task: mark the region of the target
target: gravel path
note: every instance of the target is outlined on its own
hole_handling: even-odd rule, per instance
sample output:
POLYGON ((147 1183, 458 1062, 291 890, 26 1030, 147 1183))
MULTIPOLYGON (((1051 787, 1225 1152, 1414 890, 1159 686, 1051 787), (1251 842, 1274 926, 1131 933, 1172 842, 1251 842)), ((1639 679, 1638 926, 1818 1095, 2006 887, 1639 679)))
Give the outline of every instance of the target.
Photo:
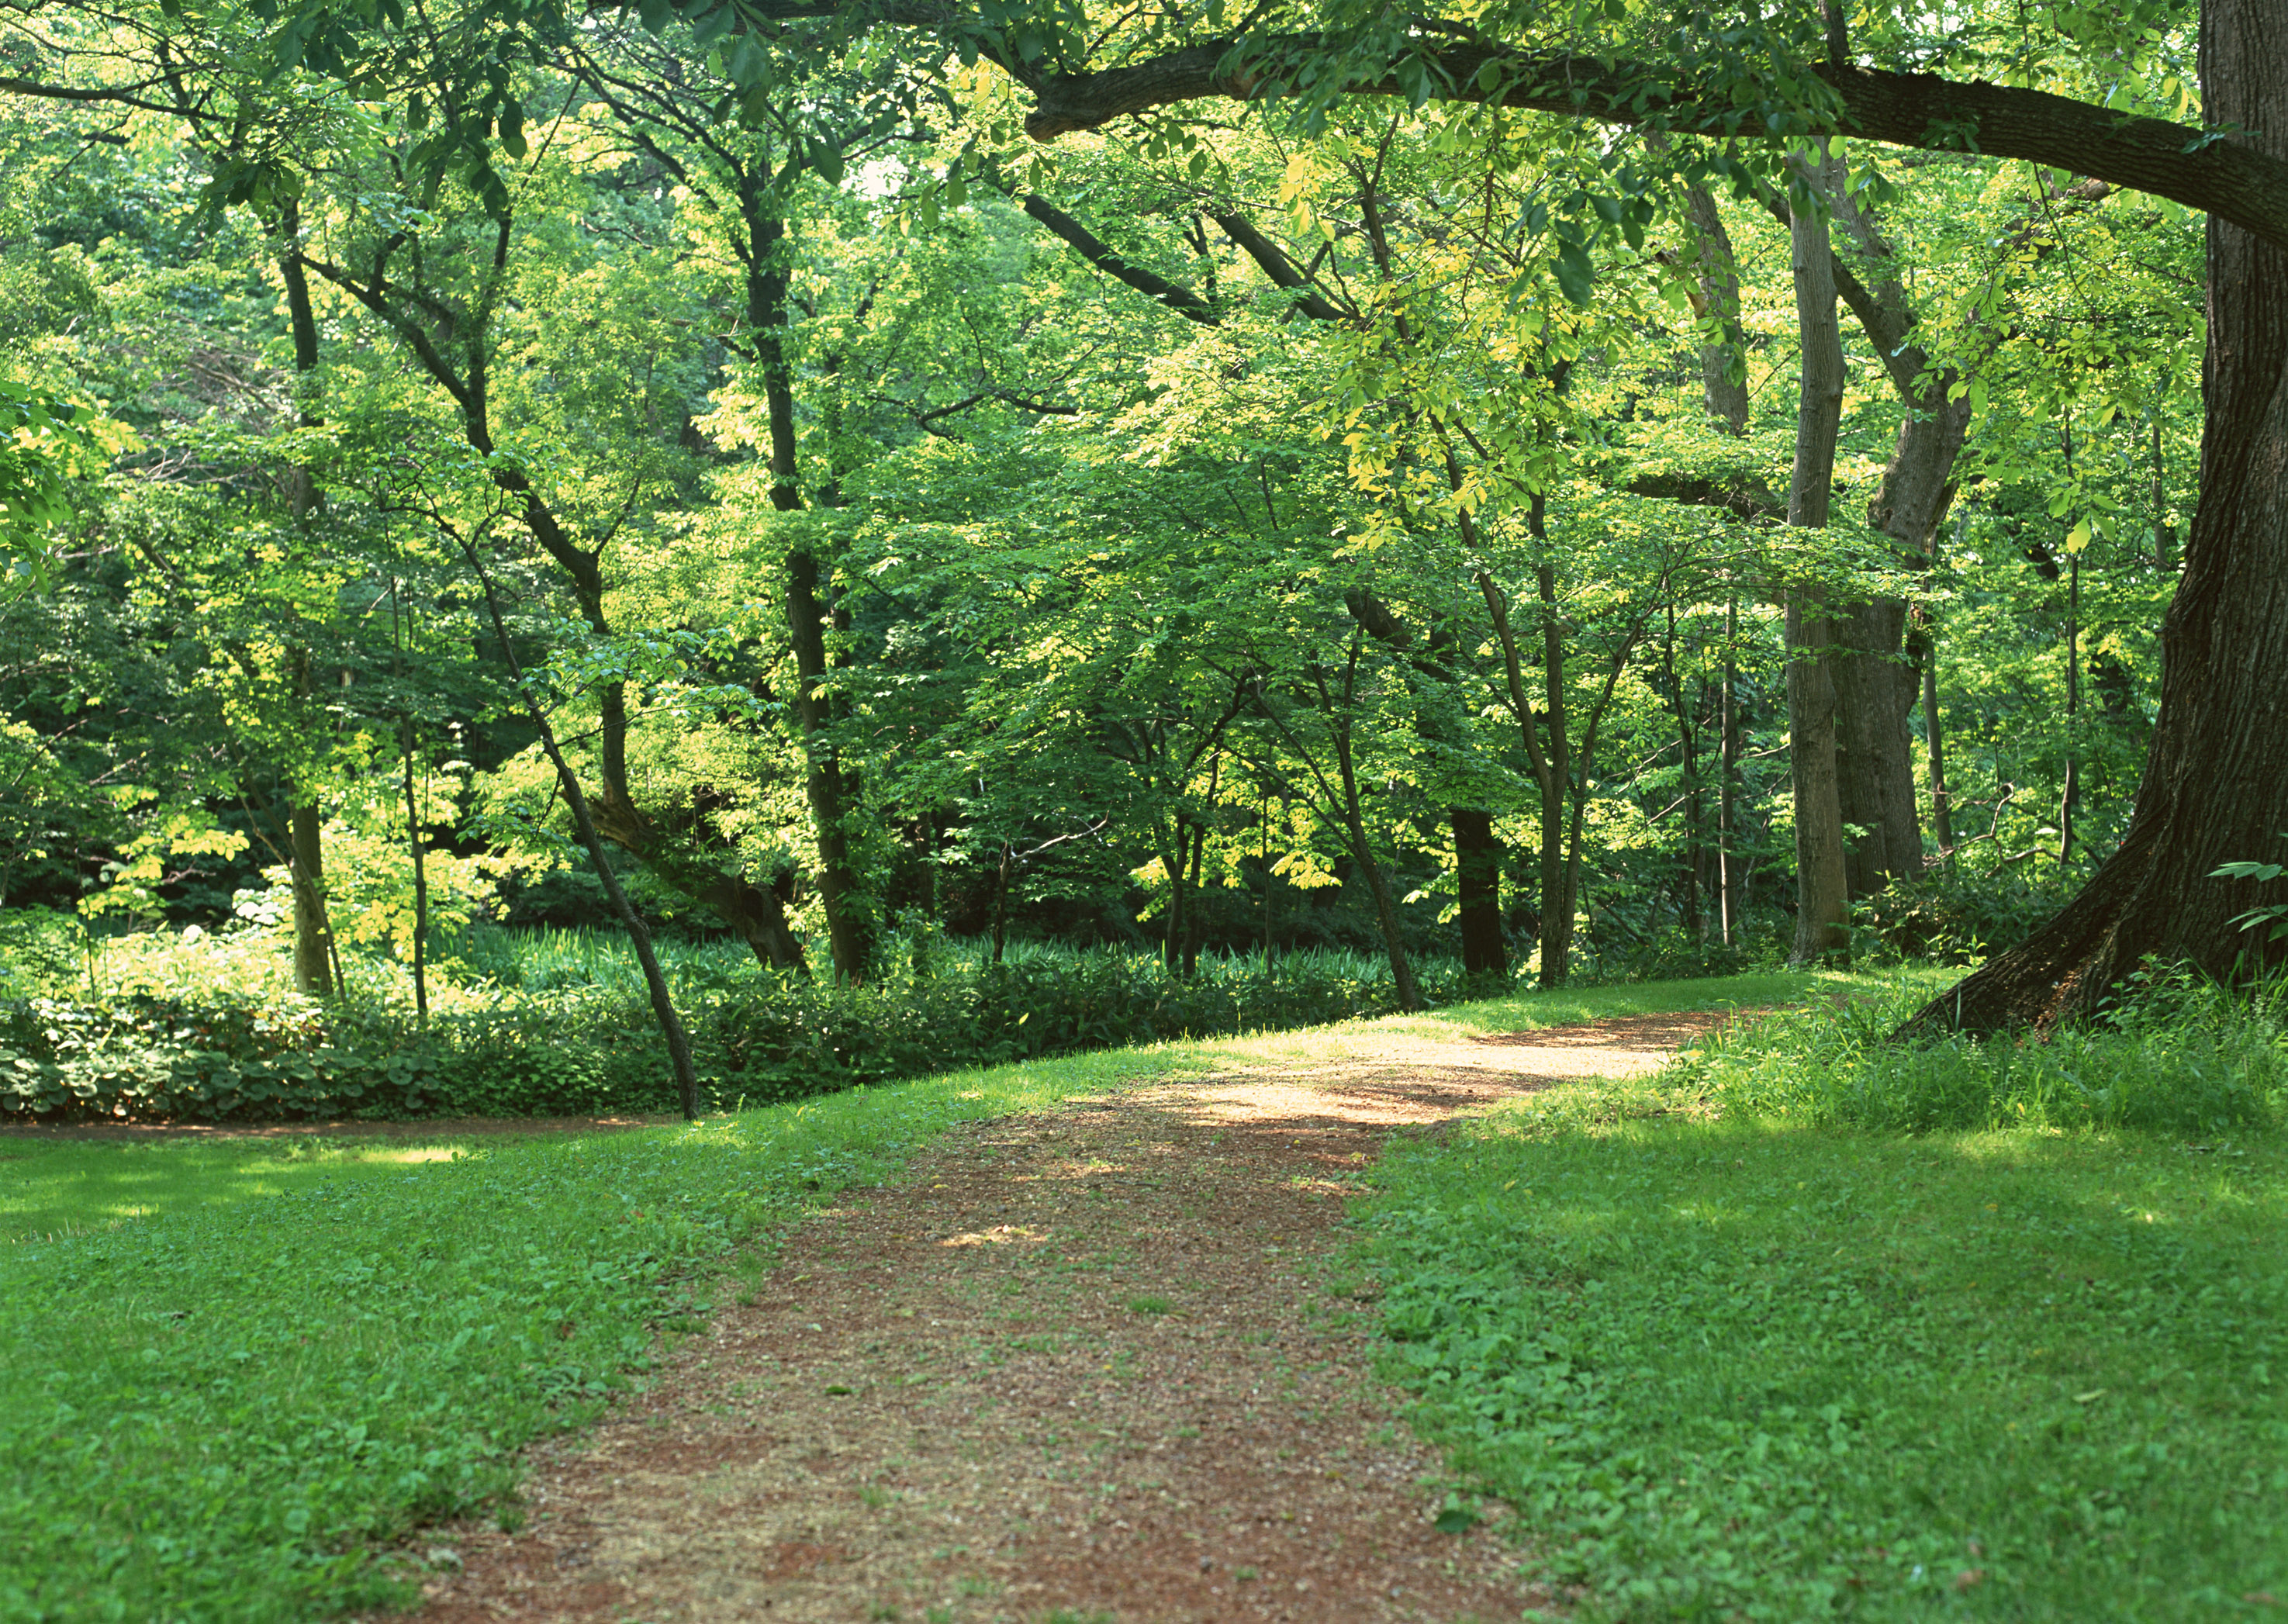
POLYGON ((514 1536, 471 1526, 430 1538, 448 1572, 429 1586, 428 1624, 501 1620, 906 1620, 912 1624, 1173 1624, 1180 1620, 1508 1620, 1551 1599, 1525 1587, 1501 1516, 1460 1537, 1434 1530, 1434 1461, 1404 1428, 1401 1397, 1373 1380, 1370 1287, 1340 1278, 1343 1198, 1384 1140, 1569 1078, 1645 1070, 1719 1016, 1642 1017, 1462 1042, 1348 1036, 1330 1059, 1324 1033, 1244 1070, 1076 1101, 1056 1112, 972 1125, 937 1142, 894 1188, 855 1192, 789 1237, 757 1291, 680 1348, 655 1382, 592 1432, 535 1451, 528 1483, 532 1520, 514 1536))

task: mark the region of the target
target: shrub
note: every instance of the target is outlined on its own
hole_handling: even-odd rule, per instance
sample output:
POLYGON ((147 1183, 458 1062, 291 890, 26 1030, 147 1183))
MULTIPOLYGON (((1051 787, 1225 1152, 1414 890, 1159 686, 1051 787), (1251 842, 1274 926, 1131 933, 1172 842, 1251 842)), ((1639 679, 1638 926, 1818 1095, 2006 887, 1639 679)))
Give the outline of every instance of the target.
POLYGON ((2101 1020, 2043 1035, 1955 1036, 1921 1046, 1892 1042, 1888 1035, 1927 995, 1912 987, 1838 1007, 1817 1006, 1725 1030, 1679 1058, 1659 1080, 1667 1089, 1696 1094, 1726 1114, 1915 1133, 2016 1127, 2140 1129, 2197 1136, 2273 1125, 2288 1105, 2288 1029, 2278 989, 2243 994, 2184 977, 2149 976, 2101 1020))
MULTIPOLYGON (((103 1002, 41 996, 0 1003, 0 1116, 71 1119, 234 1121, 453 1115, 560 1115, 675 1110, 677 1104, 641 983, 607 955, 584 971, 561 943, 520 987, 494 987, 487 998, 457 998, 422 1030, 394 1003, 336 1004, 217 990, 201 995, 130 994, 103 1002)), ((736 958, 687 954, 675 966, 676 988, 711 1105, 759 1105, 954 1069, 1134 1043, 1327 1023, 1396 1009, 1387 964, 1359 955, 1308 952, 1277 960, 1207 960, 1187 979, 1140 955, 1041 952, 858 989, 772 975, 736 958)), ((1420 969, 1426 994, 1442 1002, 1460 991, 1459 966, 1433 963, 1420 969)))

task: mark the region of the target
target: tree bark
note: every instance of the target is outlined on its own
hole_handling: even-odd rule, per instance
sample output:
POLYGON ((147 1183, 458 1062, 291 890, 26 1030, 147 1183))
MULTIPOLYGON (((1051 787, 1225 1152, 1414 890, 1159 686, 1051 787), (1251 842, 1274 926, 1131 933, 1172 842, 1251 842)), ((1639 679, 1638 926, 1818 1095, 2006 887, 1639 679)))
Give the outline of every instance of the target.
POLYGON ((1457 854, 1459 931, 1466 974, 1506 976, 1508 966, 1501 918, 1499 879, 1503 846, 1494 832, 1492 814, 1485 810, 1450 808, 1449 816, 1457 854))
MULTIPOLYGON (((297 785, 289 817, 294 900, 294 959, 296 988, 306 995, 324 997, 334 990, 330 932, 324 895, 322 811, 307 786, 297 785)), ((296 371, 295 423, 305 428, 321 423, 315 396, 320 356, 313 302, 300 257, 298 202, 290 201, 281 207, 279 221, 282 246, 277 264, 286 294, 296 371)), ((314 479, 306 467, 294 466, 287 473, 290 509, 296 529, 306 532, 318 509, 318 492, 314 479)), ((290 654, 298 691, 306 697, 310 692, 310 652, 298 647, 290 654)))
MULTIPOLYGON (((2093 1012, 2120 979, 2150 955, 2228 977, 2257 957, 2260 944, 2233 922, 2252 906, 2288 900, 2288 883, 2212 878, 2220 863, 2274 859, 2288 820, 2288 250, 2223 217, 2208 222, 2208 347, 2205 360, 2201 498, 2185 544, 2181 584, 2163 625, 2164 675, 2160 709, 2130 825, 2120 845, 2056 918, 1924 1008, 1903 1030, 1923 1033, 2043 1027, 2093 1012)), ((2233 149, 2288 161, 2288 75, 2278 72, 2288 16, 2284 0, 2205 0, 2200 20, 2204 110, 2233 149)))
POLYGON ((321 810, 314 802, 297 796, 290 810, 290 831, 294 918, 294 975, 297 990, 309 996, 328 997, 335 990, 330 964, 329 921, 324 894, 321 810))
POLYGON ((1955 844, 1943 743, 1943 718, 1938 687, 1938 655, 1934 626, 1927 623, 1922 632, 1923 648, 1921 661, 1922 699, 1931 789, 1933 834, 1942 860, 1950 857, 1955 844))
MULTIPOLYGON (((2125 115, 2099 105, 2023 88, 1840 64, 1799 64, 1801 75, 1823 81, 1839 106, 1835 133, 1911 147, 1970 151, 2030 161, 2157 194, 2209 212, 2278 246, 2288 249, 2288 158, 2260 143, 2215 140, 2208 130, 2125 115)), ((1651 63, 1514 50, 1478 43, 1437 44, 1418 33, 1406 50, 1429 70, 1423 78, 1357 76, 1347 87, 1350 94, 1412 98, 1424 83, 1437 99, 1489 102, 1626 126, 1648 123, 1756 139, 1793 139, 1805 133, 1799 113, 1774 96, 1768 124, 1743 116, 1736 82, 1704 86, 1651 63)), ((1281 69, 1331 54, 1325 38, 1271 35, 1247 41, 1244 63, 1225 39, 1096 73, 1042 75, 1019 63, 1015 72, 1037 99, 1025 129, 1041 142, 1157 107, 1201 99, 1258 99, 1286 91, 1281 69)), ((2274 5, 2277 0, 2240 0, 2231 12, 2274 5)), ((2205 98, 2213 129, 2231 127, 2205 98)), ((2256 61, 2272 48, 2252 39, 2256 61)))
POLYGON ((1740 753, 1740 722, 1737 698, 1738 676, 1736 661, 1737 598, 1730 597, 1726 606, 1726 646, 1722 680, 1720 753, 1720 769, 1719 814, 1720 831, 1719 855, 1722 943, 1732 947, 1744 923, 1746 898, 1746 874, 1740 854, 1736 792, 1740 753))
MULTIPOLYGON (((1788 591, 1785 627, 1799 880, 1794 962, 1804 964, 1848 957, 1848 891, 1837 775, 1836 694, 1828 651, 1835 638, 1816 590, 1799 584, 1788 591)), ((1845 377, 1826 217, 1814 197, 1791 221, 1792 268, 1802 359, 1797 438, 1787 519, 1791 528, 1822 529, 1828 522, 1845 377)), ((1831 144, 1820 154, 1818 192, 1831 193, 1839 180, 1840 158, 1831 144)))
POLYGON ((1695 237, 1694 268, 1699 291, 1695 313, 1717 323, 1719 337, 1701 346, 1704 405, 1709 415, 1736 437, 1745 434, 1750 406, 1744 370, 1745 337, 1741 318, 1741 288, 1731 242, 1714 196, 1705 186, 1686 187, 1687 212, 1695 237))
POLYGON ((687 1033, 673 1003, 671 989, 655 954, 648 929, 632 904, 611 866, 605 841, 592 815, 592 805, 562 750, 546 712, 524 684, 524 674, 511 641, 491 578, 474 546, 463 538, 462 551, 478 576, 497 644, 572 812, 576 830, 600 881, 634 949, 669 1058, 680 1105, 687 1121, 696 1121, 700 1115, 699 1083, 687 1033))

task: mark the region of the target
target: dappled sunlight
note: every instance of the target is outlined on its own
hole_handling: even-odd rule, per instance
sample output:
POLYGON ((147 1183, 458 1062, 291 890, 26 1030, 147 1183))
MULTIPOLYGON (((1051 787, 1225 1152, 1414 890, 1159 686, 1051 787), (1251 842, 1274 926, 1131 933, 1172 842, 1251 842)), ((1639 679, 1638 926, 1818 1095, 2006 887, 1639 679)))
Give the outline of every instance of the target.
POLYGON ((943 1238, 936 1243, 946 1248, 1016 1244, 1040 1245, 1048 1240, 1046 1232, 1039 1229, 1019 1225, 1001 1224, 986 1230, 966 1232, 943 1238))

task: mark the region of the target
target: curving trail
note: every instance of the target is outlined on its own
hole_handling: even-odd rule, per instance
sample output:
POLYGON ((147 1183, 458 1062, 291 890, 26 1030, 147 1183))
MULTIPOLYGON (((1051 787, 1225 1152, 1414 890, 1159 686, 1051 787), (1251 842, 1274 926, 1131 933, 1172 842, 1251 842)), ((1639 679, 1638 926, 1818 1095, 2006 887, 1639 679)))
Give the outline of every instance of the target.
POLYGON ((967 1127, 917 1157, 897 1186, 854 1193, 790 1235, 754 1297, 681 1346, 647 1393, 620 1406, 595 1431, 536 1451, 528 1484, 532 1521, 517 1535, 469 1526, 443 1534, 464 1565, 428 1586, 427 1624, 502 1620, 909 1620, 912 1624, 1413 1620, 1507 1620, 1552 1599, 1522 1585, 1501 1517, 1461 1537, 1434 1529, 1433 1459, 1407 1432, 1398 1396, 1372 1378, 1371 1310, 1339 1279, 1343 1195, 1384 1140, 1568 1079, 1640 1072, 1724 1018, 1714 1013, 1633 1018, 1462 1042, 1358 1034, 1315 1034, 1308 1071, 1263 1064, 967 1127))

